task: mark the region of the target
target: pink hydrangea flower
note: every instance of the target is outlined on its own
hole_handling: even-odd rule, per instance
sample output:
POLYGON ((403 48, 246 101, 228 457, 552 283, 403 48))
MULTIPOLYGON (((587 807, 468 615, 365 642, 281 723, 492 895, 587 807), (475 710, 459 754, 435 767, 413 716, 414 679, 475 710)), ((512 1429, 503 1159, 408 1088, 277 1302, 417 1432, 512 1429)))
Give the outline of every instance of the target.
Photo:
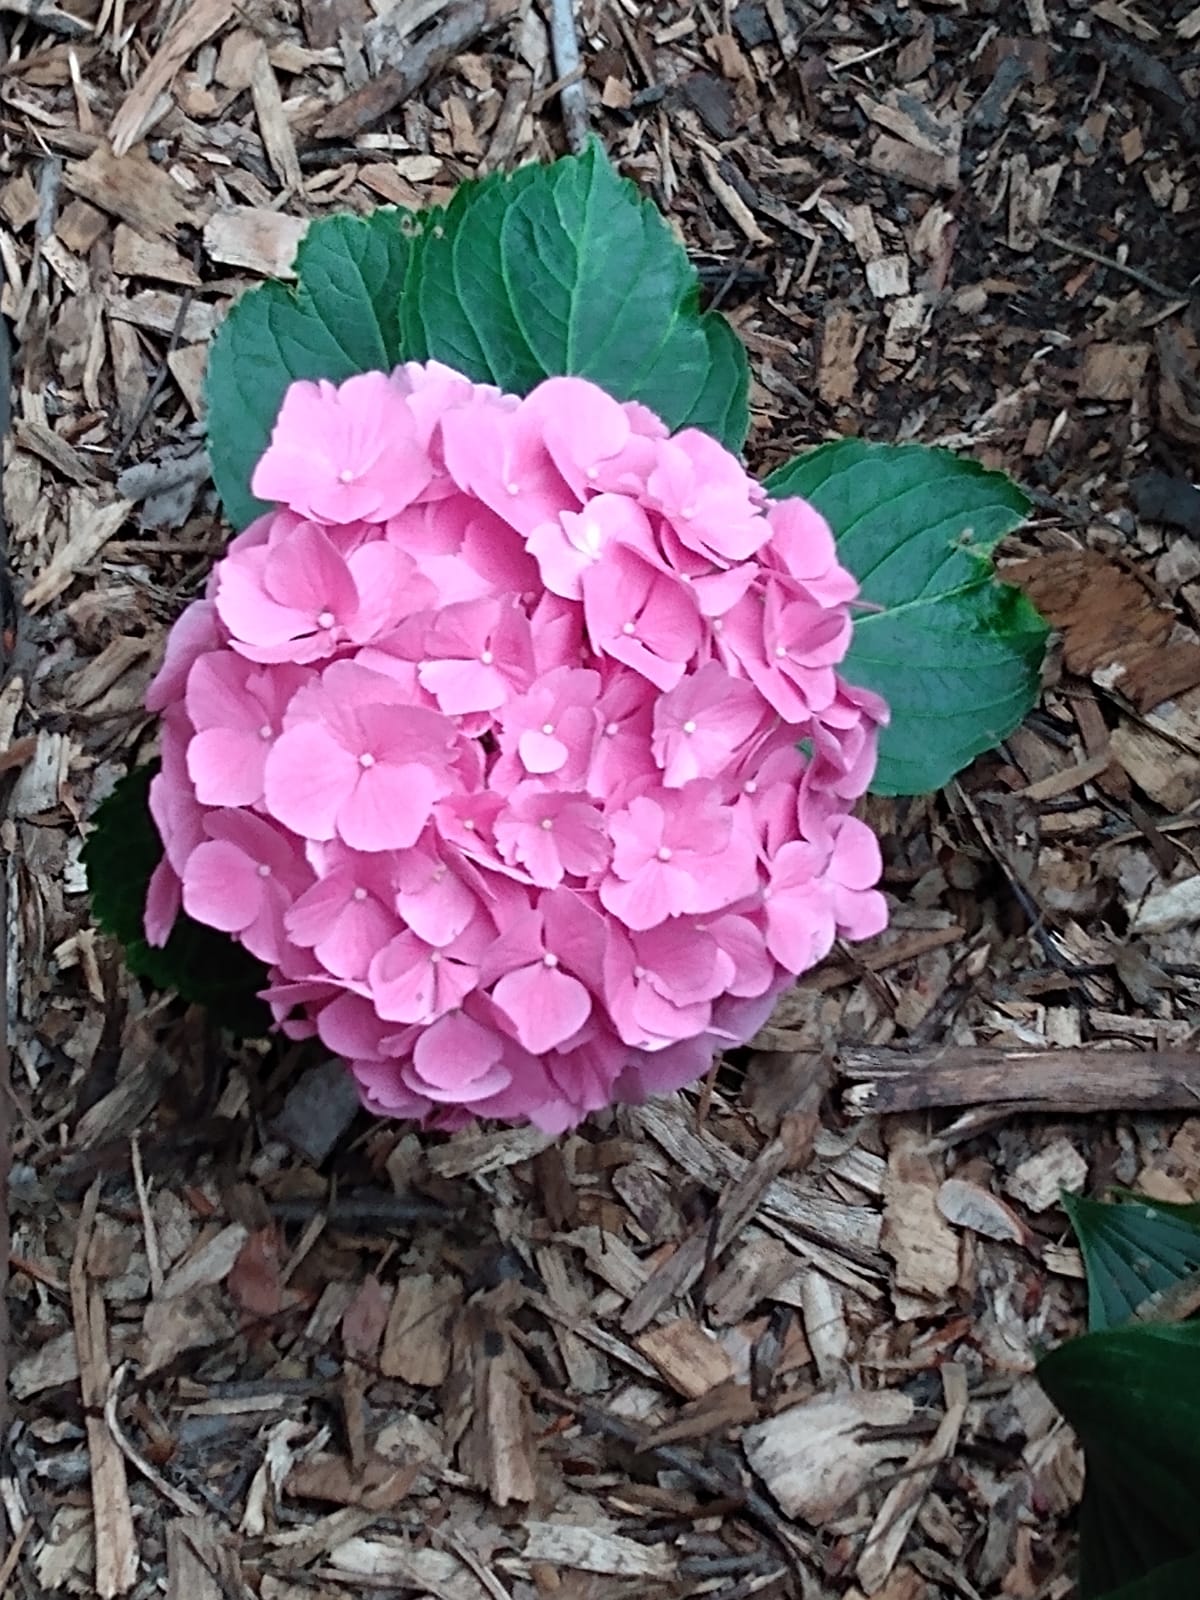
POLYGON ((177 622, 146 704, 162 715, 162 768, 151 784, 151 810, 166 847, 145 906, 147 938, 164 943, 179 909, 241 941, 271 968, 265 997, 288 1038, 317 1037, 347 1062, 370 1109, 448 1129, 487 1116, 561 1131, 610 1102, 671 1092, 705 1072, 715 1052, 753 1035, 784 988, 844 938, 868 938, 886 923, 878 841, 851 812, 871 779, 884 703, 840 679, 856 588, 819 513, 799 500, 772 504, 730 453, 695 429, 671 435, 655 416, 578 378, 550 379, 520 401, 431 362, 392 373, 291 387, 252 487, 275 507, 233 541, 201 598, 177 622))

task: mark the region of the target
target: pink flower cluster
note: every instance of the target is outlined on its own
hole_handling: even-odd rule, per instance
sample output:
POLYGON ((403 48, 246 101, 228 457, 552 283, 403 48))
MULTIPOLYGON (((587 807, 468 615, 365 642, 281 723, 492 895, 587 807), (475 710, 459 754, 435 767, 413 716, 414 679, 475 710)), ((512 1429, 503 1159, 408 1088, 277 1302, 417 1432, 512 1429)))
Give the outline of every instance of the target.
POLYGON ((278 506, 235 538, 201 599, 178 620, 147 704, 162 715, 162 765, 150 801, 167 852, 150 888, 145 927, 161 943, 179 910, 234 936, 273 970, 267 998, 290 1036, 315 1033, 350 1065, 372 1110, 452 1127, 481 1114, 561 1130, 610 1102, 671 1090, 705 1072, 717 1050, 750 1037, 790 980, 826 955, 835 937, 865 938, 885 925, 877 840, 849 811, 872 776, 882 701, 839 680, 856 589, 819 514, 800 499, 772 504, 731 454, 698 430, 670 434, 655 416, 578 378, 549 379, 521 401, 434 364, 290 388, 252 489, 278 506))

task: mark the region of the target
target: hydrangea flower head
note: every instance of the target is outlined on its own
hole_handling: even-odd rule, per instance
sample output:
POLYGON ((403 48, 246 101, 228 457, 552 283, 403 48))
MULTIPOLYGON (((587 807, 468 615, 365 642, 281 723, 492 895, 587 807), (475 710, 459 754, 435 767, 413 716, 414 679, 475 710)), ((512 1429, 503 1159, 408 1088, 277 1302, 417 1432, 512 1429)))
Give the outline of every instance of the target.
POLYGON ((316 1036, 347 1061, 371 1110, 451 1129, 479 1115, 564 1130, 603 1105, 676 1089, 762 1025, 779 993, 842 938, 868 938, 886 924, 878 841, 850 812, 871 779, 884 703, 839 678, 856 590, 817 511, 799 500, 772 503, 727 450, 694 429, 672 435, 655 416, 578 378, 552 378, 520 400, 433 363, 289 388, 252 488, 274 507, 232 543, 202 598, 177 621, 146 703, 163 716, 163 762, 150 801, 166 850, 147 899, 147 938, 164 943, 178 908, 237 939, 272 968, 266 997, 289 1038, 316 1036))

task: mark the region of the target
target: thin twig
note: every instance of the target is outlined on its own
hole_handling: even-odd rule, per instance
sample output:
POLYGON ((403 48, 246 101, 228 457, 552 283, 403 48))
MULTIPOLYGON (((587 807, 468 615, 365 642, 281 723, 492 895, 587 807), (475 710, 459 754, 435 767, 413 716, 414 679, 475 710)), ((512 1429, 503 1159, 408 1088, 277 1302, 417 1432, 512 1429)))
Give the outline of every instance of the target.
POLYGON ((1104 255, 1081 243, 1069 240, 1043 228, 1041 236, 1049 243, 1060 249, 1088 260, 1123 275, 1165 298, 1173 300, 1187 300, 1187 293, 1171 287, 1138 268, 1121 262, 1114 258, 1104 255))
POLYGON ((581 154, 586 147, 589 135, 589 115, 586 91, 582 81, 581 62, 575 21, 573 0, 550 0, 550 30, 556 77, 562 84, 560 99, 568 147, 574 154, 581 154))
POLYGON ((162 1475, 136 1448, 121 1427, 117 1413, 122 1384, 131 1364, 123 1361, 112 1375, 104 1402, 103 1411, 104 1419, 114 1442, 125 1457, 151 1484, 167 1500, 184 1515, 198 1517, 204 1515, 204 1507, 170 1483, 162 1475))
POLYGON ((178 346, 182 335, 187 313, 194 297, 194 291, 189 288, 181 295, 179 305, 161 362, 134 417, 119 442, 112 456, 112 467, 118 467, 134 443, 169 375, 169 358, 178 346))

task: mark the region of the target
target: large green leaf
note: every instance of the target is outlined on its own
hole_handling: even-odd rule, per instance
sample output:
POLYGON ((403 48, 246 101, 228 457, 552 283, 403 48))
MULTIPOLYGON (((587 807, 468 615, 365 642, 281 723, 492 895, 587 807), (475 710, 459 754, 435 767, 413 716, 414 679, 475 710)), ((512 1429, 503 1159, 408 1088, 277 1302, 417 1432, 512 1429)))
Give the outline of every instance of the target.
POLYGON ((338 381, 367 370, 387 370, 402 359, 437 359, 474 378, 522 395, 549 375, 580 374, 621 399, 640 399, 673 427, 702 427, 736 451, 748 430, 748 366, 744 349, 727 320, 715 313, 700 313, 698 277, 662 215, 629 181, 620 179, 594 139, 582 155, 463 183, 446 208, 414 213, 385 208, 365 219, 341 214, 312 223, 296 254, 294 287, 272 282, 241 296, 222 325, 211 352, 207 382, 208 438, 214 476, 229 519, 240 529, 264 509, 248 488, 288 384, 299 378, 338 381))
POLYGON ((269 982, 266 968, 233 940, 181 913, 164 948, 151 947, 144 938, 143 913, 149 881, 164 852, 148 807, 148 790, 155 768, 147 765, 130 771, 96 811, 95 826, 82 851, 95 922, 122 943, 127 968, 159 989, 175 989, 184 999, 206 1006, 215 1021, 245 1036, 265 1035, 271 1023, 269 1008, 256 996, 269 982))
POLYGON ((856 615, 852 645, 841 670, 848 681, 883 694, 891 709, 891 723, 882 735, 874 793, 923 794, 940 787, 973 759, 1008 736, 1036 702, 1048 629, 1019 590, 996 582, 991 556, 996 544, 1028 515, 1029 500, 1008 478, 948 452, 915 444, 889 445, 849 439, 821 446, 780 468, 766 480, 774 497, 802 496, 818 508, 834 530, 842 563, 858 578, 867 608, 856 615))
POLYGON ((1101 1600, 1189 1600, 1200 1594, 1200 1552, 1155 1568, 1142 1577, 1115 1590, 1109 1590, 1101 1596, 1101 1600))
POLYGON ((324 378, 336 382, 369 370, 389 370, 400 358, 399 308, 410 251, 411 217, 403 212, 385 207, 365 219, 344 214, 314 222, 299 246, 295 262, 298 284, 267 283, 246 293, 236 302, 218 332, 210 355, 206 384, 208 446, 214 478, 229 520, 240 530, 266 508, 249 491, 253 468, 265 449, 285 391, 292 380, 324 378))
POLYGON ((1138 1197, 1105 1203, 1064 1194, 1063 1203, 1078 1237, 1087 1270, 1090 1327, 1096 1331, 1125 1324, 1149 1298, 1170 1289, 1185 1277, 1200 1270, 1200 1208, 1176 1207, 1138 1197))
POLYGON ((673 427, 700 426, 737 451, 748 428, 746 355, 725 318, 700 311, 698 277, 658 209, 613 169, 596 139, 583 154, 462 185, 444 211, 423 214, 407 277, 401 320, 405 352, 410 358, 443 360, 477 381, 490 381, 511 392, 525 393, 546 375, 585 375, 618 398, 641 400, 673 427))
POLYGON ((1164 1325, 1148 1323, 1087 1334, 1046 1355, 1037 1368, 1040 1381, 1077 1433, 1085 1451, 1088 1484, 1081 1524, 1081 1597, 1090 1600, 1138 1580, 1157 1567, 1195 1554, 1200 1545, 1200 1324, 1164 1325))

